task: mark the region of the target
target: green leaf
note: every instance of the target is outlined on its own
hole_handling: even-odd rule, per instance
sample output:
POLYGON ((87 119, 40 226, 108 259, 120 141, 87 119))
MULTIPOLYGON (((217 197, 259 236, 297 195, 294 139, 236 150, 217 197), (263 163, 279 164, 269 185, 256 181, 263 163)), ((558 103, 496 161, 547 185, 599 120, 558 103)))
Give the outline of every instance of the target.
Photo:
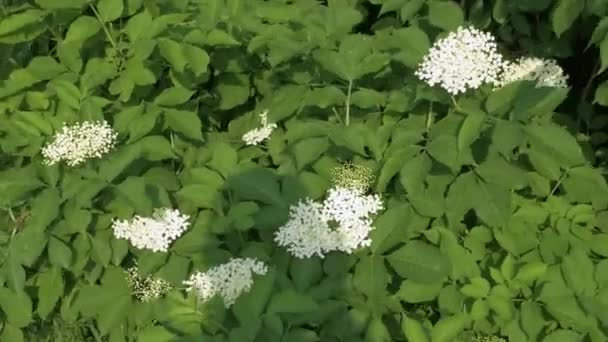
POLYGON ((291 290, 285 290, 272 296, 268 305, 267 313, 299 313, 314 312, 319 310, 319 306, 311 296, 291 290))
POLYGON ((26 293, 22 291, 15 292, 4 287, 0 287, 0 307, 5 314, 9 323, 15 327, 20 328, 28 326, 32 321, 32 301, 26 293))
POLYGON ((149 11, 142 11, 129 19, 125 27, 125 31, 128 37, 130 42, 135 42, 139 39, 145 37, 149 34, 149 29, 152 24, 152 18, 149 11))
POLYGON ((361 108, 370 108, 375 107, 384 106, 386 99, 386 94, 370 89, 364 88, 360 88, 360 89, 352 93, 351 100, 351 104, 357 106, 361 108))
POLYGON ((277 205, 281 207, 285 205, 281 196, 277 176, 270 170, 262 168, 253 168, 231 176, 227 181, 227 186, 231 189, 243 199, 256 200, 269 204, 277 205))
POLYGON ((561 266, 563 275, 569 288, 571 288, 577 295, 586 296, 593 296, 597 286, 594 276, 594 266, 592 261, 583 250, 577 248, 572 250, 569 254, 564 257, 561 266))
POLYGON ((36 310, 38 315, 43 318, 46 318, 53 310, 56 304, 63 295, 64 287, 64 281, 61 269, 57 267, 52 267, 40 273, 37 279, 38 291, 38 301, 36 310))
POLYGON ((232 309, 235 316, 241 323, 246 322, 252 318, 256 318, 262 315, 267 304, 274 292, 273 289, 277 275, 275 271, 269 270, 266 275, 257 278, 249 292, 245 293, 238 297, 232 309))
POLYGON ((447 166, 454 172, 458 171, 460 165, 459 158, 458 143, 457 139, 453 136, 449 135, 439 135, 431 141, 428 146, 428 153, 435 159, 439 162, 447 166))
POLYGON ((568 167, 575 166, 585 163, 585 159, 580 146, 572 134, 565 129, 555 124, 550 124, 542 125, 532 124, 525 127, 525 130, 532 144, 537 145, 557 160, 564 166, 568 167))
POLYGON ((59 99, 74 109, 78 110, 80 108, 81 94, 78 88, 70 82, 62 80, 58 80, 51 83, 59 99))
POLYGON ((185 136, 192 139, 199 140, 203 140, 202 131, 202 124, 197 112, 173 109, 164 109, 164 117, 169 127, 177 133, 181 133, 185 136))
POLYGON ((476 195, 475 206, 475 210, 480 219, 492 227, 500 227, 505 225, 511 215, 511 194, 509 190, 500 186, 481 181, 477 181, 477 186, 474 190, 476 195))
POLYGON ((68 29, 66 33, 65 38, 62 43, 64 44, 73 42, 77 42, 78 49, 82 43, 82 42, 86 40, 99 32, 102 27, 98 20, 90 16, 79 16, 72 23, 68 29))
POLYGON ((173 158, 175 155, 173 151, 172 147, 170 143, 165 137, 156 135, 150 135, 143 138, 136 143, 137 147, 141 152, 141 157, 150 161, 156 161, 173 158))
POLYGON ((1 336, 0 337, 3 341, 20 342, 25 342, 24 335, 22 331, 18 328, 8 323, 6 323, 3 327, 1 336))
POLYGON ((436 1, 434 0, 427 3, 429 14, 429 21, 432 25, 443 29, 447 31, 453 31, 463 24, 464 20, 464 13, 457 3, 450 1, 436 1))
POLYGON ((551 22, 553 30, 558 37, 567 30, 571 27, 574 22, 582 12, 585 6, 584 2, 579 1, 575 0, 558 0, 555 8, 552 13, 551 18, 551 22))
POLYGON ((387 259, 391 265, 399 275, 410 280, 421 283, 434 283, 442 280, 451 272, 451 265, 449 259, 444 255, 440 251, 437 247, 428 244, 417 240, 413 240, 407 243, 403 247, 389 255, 387 259))
POLYGON ((214 144, 212 158, 208 164, 211 168, 217 171, 226 178, 231 174, 232 174, 237 165, 238 161, 238 156, 236 150, 229 145, 225 143, 219 143, 215 145, 214 144))
POLYGON ((583 341, 583 336, 576 331, 563 329, 558 330, 554 331, 545 337, 543 341, 550 342, 548 341, 563 342, 579 342, 583 341))
POLYGON ((375 256, 369 256, 361 259, 356 265, 353 278, 354 286, 360 291, 372 299, 376 300, 385 296, 386 287, 389 281, 389 276, 384 262, 384 258, 375 256))
POLYGON ((97 7, 101 20, 105 23, 118 19, 122 14, 124 7, 123 0, 99 0, 97 7))
POLYGON ((170 107, 176 106, 184 103, 188 101, 195 92, 180 86, 177 86, 169 88, 165 89, 154 99, 154 103, 158 105, 170 107))
POLYGON ((36 9, 27 9, 27 10, 9 15, 4 17, 0 21, 0 43, 9 44, 14 44, 31 40, 38 36, 44 30, 43 21, 46 16, 46 12, 36 9))
POLYGON ((399 42, 398 48, 401 50, 392 57, 410 68, 417 68, 419 64, 430 48, 431 45, 427 34, 419 28, 413 26, 397 30, 393 34, 394 39, 399 42), (407 41, 409 44, 402 44, 403 41, 407 41))
MULTIPOLYGON (((249 80, 248 75, 244 74, 230 73, 223 73, 217 78, 216 89, 220 97, 219 109, 225 110, 233 108, 246 102, 249 97, 250 93, 249 80)), ((276 120, 274 117, 270 119, 276 120)))
POLYGON ((330 146, 329 142, 327 138, 321 137, 323 138, 312 138, 304 139, 296 143, 293 147, 293 152, 295 157, 296 163, 298 170, 302 169, 307 165, 317 160, 330 146))
POLYGON ((29 195, 29 193, 43 186, 45 184, 38 179, 37 178, 33 167, 18 168, 16 167, 6 170, 0 171, 0 204, 4 206, 12 206, 13 203, 26 199, 29 195))
POLYGON ((408 303, 420 303, 433 301, 439 295, 440 291, 443 286, 443 282, 431 283, 433 284, 425 283, 418 283, 408 279, 403 281, 397 294, 398 297, 408 303))
POLYGON ((88 2, 85 0, 35 0, 36 4, 43 8, 51 10, 66 9, 80 9, 88 2))
POLYGON ((179 199, 187 201, 198 208, 206 208, 221 211, 221 198, 218 194, 218 189, 210 189, 209 186, 201 185, 187 185, 180 189, 176 194, 179 199))
POLYGON ((603 106, 608 106, 608 81, 602 83, 596 88, 593 103, 595 103, 599 104, 603 106))
POLYGON ((543 276, 547 270, 547 265, 539 261, 531 262, 526 264, 519 269, 514 279, 523 283, 527 285, 531 285, 535 281, 543 276))
POLYGON ((469 318, 464 314, 457 314, 457 315, 445 317, 440 319, 434 326, 431 332, 431 340, 434 342, 450 342, 454 341, 459 334, 469 325, 469 318))
POLYGON ((405 314, 402 314, 402 319, 401 328, 404 334, 408 341, 426 342, 430 342, 429 337, 427 333, 420 322, 414 319, 409 317, 405 314))
POLYGON ((600 210, 608 208, 608 185, 605 179, 598 170, 588 166, 581 166, 570 169, 567 174, 562 183, 568 198, 574 201, 586 203, 590 201, 595 209, 600 210))
POLYGON ((372 319, 369 324, 365 336, 365 342, 391 342, 391 337, 387 327, 385 325, 380 317, 372 319))
POLYGON ((67 268, 72 264, 73 258, 73 254, 69 246, 65 243, 59 239, 51 236, 49 239, 48 246, 49 259, 51 262, 53 264, 60 267, 67 268))
POLYGON ((183 72, 188 62, 188 60, 184 53, 183 49, 181 44, 173 40, 167 39, 160 39, 158 43, 161 55, 168 61, 175 70, 179 72, 183 72))
POLYGON ((313 285, 317 283, 322 279, 323 273, 321 262, 318 258, 307 258, 305 259, 294 259, 290 266, 290 275, 294 282, 298 291, 305 291, 313 285))
POLYGON ((466 116, 460 129, 458 135, 458 151, 462 151, 469 146, 475 141, 479 138, 485 118, 485 116, 480 114, 471 114, 466 116))
POLYGON ((469 297, 476 298, 485 298, 488 294, 490 290, 490 286, 489 282, 485 279, 480 277, 470 278, 470 283, 463 286, 460 290, 460 292, 469 297))
POLYGON ((543 327, 546 323, 541 305, 537 303, 529 301, 524 301, 521 306, 520 317, 520 323, 524 331, 528 336, 529 339, 536 340, 538 335, 543 331, 543 327))

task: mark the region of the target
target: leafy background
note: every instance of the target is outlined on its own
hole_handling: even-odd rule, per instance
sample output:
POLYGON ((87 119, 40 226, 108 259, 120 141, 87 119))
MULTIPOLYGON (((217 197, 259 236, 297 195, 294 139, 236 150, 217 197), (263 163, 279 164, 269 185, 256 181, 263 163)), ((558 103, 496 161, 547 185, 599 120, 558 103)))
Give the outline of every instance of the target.
POLYGON ((478 341, 488 338, 516 341, 606 341, 608 334, 608 187, 605 179, 608 156, 608 76, 608 0, 465 0, 461 1, 419 0, 250 1, 228 0, 56 0, 4 1, 0 9, 0 238, 0 341, 478 341), (376 170, 374 191, 383 195, 387 209, 376 219, 372 246, 351 255, 336 253, 325 258, 295 259, 272 243, 273 232, 286 221, 289 206, 302 197, 321 198, 331 184, 332 168, 349 159, 376 170), (451 100, 443 91, 424 85, 412 74, 434 40, 466 23, 494 33, 506 55, 556 58, 570 76, 571 89, 536 88, 529 82, 517 82, 498 90, 482 89, 451 100), (272 267, 229 311, 216 300, 201 304, 178 288, 189 273, 228 260, 232 256, 257 257, 272 267), (106 118, 120 135, 120 146, 106 157, 77 168, 43 165, 39 150, 63 124, 106 118), (165 253, 142 252, 111 236, 111 219, 147 215, 159 206, 176 206, 193 217, 191 229, 165 253), (152 304, 133 299, 123 270, 137 261, 140 272, 168 279, 177 289, 152 304), (245 146, 240 137, 258 124, 258 114, 265 109, 279 126, 265 146, 245 146))

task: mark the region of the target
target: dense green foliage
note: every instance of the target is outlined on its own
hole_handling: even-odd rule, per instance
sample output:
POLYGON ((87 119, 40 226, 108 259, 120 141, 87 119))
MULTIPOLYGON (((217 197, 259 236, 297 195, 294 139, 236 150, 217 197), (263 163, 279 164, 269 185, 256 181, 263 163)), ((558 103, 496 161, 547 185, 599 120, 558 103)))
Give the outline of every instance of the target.
POLYGON ((608 190, 603 169, 608 163, 608 72, 608 0, 367 0, 271 0, 51 0, 19 1, 1 0, 0 5, 0 341, 290 341, 415 341, 607 341, 608 333, 608 190), (375 220, 371 246, 350 254, 334 252, 324 258, 295 259, 273 242, 273 232, 287 220, 290 205, 305 197, 321 199, 332 183, 332 168, 345 161, 368 166, 376 172, 373 190, 384 198, 385 209, 375 220), (413 73, 434 40, 466 23, 494 33, 506 56, 532 55, 556 58, 570 76, 570 89, 535 88, 531 81, 516 82, 496 90, 488 86, 454 98, 419 81, 413 73), (182 282, 194 270, 203 270, 236 256, 255 257, 268 263, 269 271, 228 310, 217 300, 198 304, 195 296, 184 292, 182 282), (40 149, 63 124, 106 118, 119 134, 119 144, 109 155, 77 167, 44 164, 40 149), (112 236, 111 220, 149 214, 160 206, 175 206, 192 217, 192 227, 164 253, 143 252, 112 236), (128 286, 124 270, 137 262, 141 274, 159 276, 176 287, 163 298, 147 303, 138 301, 128 286), (259 124, 258 114, 266 109, 278 127, 264 145, 246 146, 241 136, 259 124))

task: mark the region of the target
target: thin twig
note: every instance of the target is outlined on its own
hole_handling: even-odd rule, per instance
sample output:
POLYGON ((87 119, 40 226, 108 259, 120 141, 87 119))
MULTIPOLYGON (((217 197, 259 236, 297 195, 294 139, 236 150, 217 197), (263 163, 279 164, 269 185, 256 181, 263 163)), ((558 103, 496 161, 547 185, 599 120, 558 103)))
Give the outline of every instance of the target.
POLYGON ((95 8, 92 4, 89 4, 89 6, 92 10, 98 20, 102 26, 103 29, 111 44, 115 50, 118 50, 117 46, 109 32, 105 24, 101 18, 99 14, 95 8))
POLYGON ((347 93, 346 106, 345 122, 345 126, 349 126, 350 120, 350 104, 352 92, 353 81, 351 80, 349 80, 347 93))

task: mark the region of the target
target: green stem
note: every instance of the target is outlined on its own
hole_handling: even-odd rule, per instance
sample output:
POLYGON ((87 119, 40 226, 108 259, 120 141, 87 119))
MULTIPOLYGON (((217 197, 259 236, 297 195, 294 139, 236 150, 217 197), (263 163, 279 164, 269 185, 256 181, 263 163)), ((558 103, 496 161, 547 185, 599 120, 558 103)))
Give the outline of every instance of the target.
POLYGON ((348 88, 347 92, 346 107, 345 122, 345 126, 349 126, 350 120, 350 104, 352 92, 353 81, 351 80, 349 80, 348 88))
POLYGON ((118 50, 117 46, 109 32, 105 24, 102 20, 100 16, 95 7, 91 4, 89 4, 89 6, 92 10, 96 17, 100 23, 103 29, 111 44, 115 50, 118 50))
POLYGON ((457 102, 454 96, 450 96, 452 101, 452 102, 457 110, 460 110, 460 107, 457 102))
POLYGON ((426 123, 425 128, 427 132, 428 132, 433 122, 433 112, 432 110, 433 106, 433 102, 430 102, 429 109, 428 114, 427 112, 426 123))
POLYGON ((565 170, 563 174, 560 177, 555 185, 552 189, 548 197, 552 197, 557 190, 561 184, 566 175, 568 174, 569 170, 565 170))

